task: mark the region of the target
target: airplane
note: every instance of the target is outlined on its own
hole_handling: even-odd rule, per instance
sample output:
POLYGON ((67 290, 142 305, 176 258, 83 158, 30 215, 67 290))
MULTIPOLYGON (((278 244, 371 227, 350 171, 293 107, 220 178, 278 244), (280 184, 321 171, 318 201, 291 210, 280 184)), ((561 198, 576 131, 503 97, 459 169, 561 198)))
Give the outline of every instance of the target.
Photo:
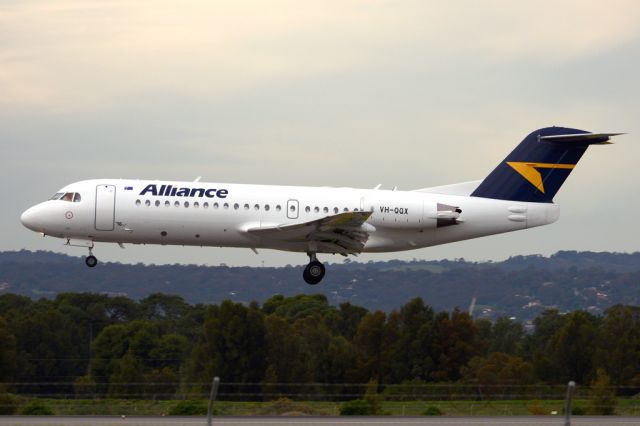
POLYGON ((57 191, 49 200, 31 207, 20 216, 24 226, 43 235, 65 239, 65 245, 88 248, 86 266, 95 267, 99 261, 93 254, 94 242, 146 244, 234 247, 248 248, 257 253, 257 249, 272 249, 306 253, 310 260, 303 272, 303 279, 310 285, 318 284, 325 275, 325 266, 318 259, 318 254, 354 255, 409 250, 551 224, 558 220, 560 211, 553 198, 589 146, 611 143, 610 138, 623 133, 595 133, 571 128, 547 127, 532 132, 483 180, 405 191, 381 189, 379 185, 372 189, 258 185, 223 183, 188 182, 122 179, 93 179, 73 183, 57 191))

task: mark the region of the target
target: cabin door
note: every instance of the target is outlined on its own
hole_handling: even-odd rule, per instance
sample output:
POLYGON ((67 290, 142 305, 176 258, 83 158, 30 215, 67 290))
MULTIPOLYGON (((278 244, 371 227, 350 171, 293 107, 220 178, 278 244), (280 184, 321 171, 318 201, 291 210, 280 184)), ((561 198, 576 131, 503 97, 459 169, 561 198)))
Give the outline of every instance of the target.
POLYGON ((95 217, 95 229, 102 231, 113 231, 114 229, 116 187, 113 185, 97 185, 96 190, 95 217))

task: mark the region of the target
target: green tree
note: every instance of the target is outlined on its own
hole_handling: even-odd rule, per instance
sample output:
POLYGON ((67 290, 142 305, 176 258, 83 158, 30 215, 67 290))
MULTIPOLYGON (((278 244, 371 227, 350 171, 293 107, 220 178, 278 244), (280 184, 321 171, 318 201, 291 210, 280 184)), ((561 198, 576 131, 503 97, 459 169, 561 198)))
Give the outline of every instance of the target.
POLYGON ((336 336, 332 336, 329 345, 327 352, 327 368, 326 383, 351 383, 357 381, 356 363, 357 359, 355 350, 352 344, 344 337, 340 335, 336 336))
POLYGON ((465 382, 476 385, 481 398, 492 398, 498 395, 506 395, 513 396, 526 390, 526 386, 533 384, 535 379, 534 377, 532 364, 519 357, 499 352, 494 352, 485 357, 475 356, 461 371, 465 382))
POLYGON ((451 314, 444 312, 439 313, 435 318, 433 344, 433 357, 435 365, 430 377, 436 380, 458 380, 460 377, 460 370, 476 353, 476 348, 475 344, 477 331, 471 317, 465 312, 463 312, 456 308, 451 314))
POLYGON ((325 295, 320 294, 310 295, 303 294, 291 297, 285 297, 281 295, 276 295, 264 302, 262 310, 266 314, 270 314, 274 313, 292 322, 304 318, 311 317, 322 318, 328 313, 336 309, 330 306, 325 295))
POLYGON ((367 381, 371 378, 383 376, 383 347, 385 335, 385 330, 386 314, 381 311, 376 311, 371 313, 367 313, 362 319, 358 327, 354 340, 354 346, 357 356, 357 361, 358 381, 362 382, 367 381))
POLYGON ((432 342, 433 338, 434 318, 433 308, 425 305, 421 298, 415 298, 400 308, 398 319, 398 335, 395 344, 395 352, 392 358, 394 365, 394 370, 391 381, 396 383, 406 379, 427 379, 434 366, 432 342))
MULTIPOLYGON (((565 320, 565 316, 560 314, 556 309, 551 310, 546 310, 534 320, 534 333, 526 338, 524 344, 525 348, 524 353, 525 359, 532 361, 536 376, 540 379, 551 382, 557 382, 564 379, 558 378, 559 368, 548 349, 549 343, 555 334, 563 327, 565 320)), ((573 377, 569 380, 576 380, 573 377)))
POLYGON ((149 356, 152 360, 152 365, 156 368, 160 368, 171 367, 172 369, 177 371, 186 358, 189 345, 189 343, 186 337, 175 333, 170 333, 161 336, 155 343, 155 345, 149 351, 149 356))
POLYGON ((10 293, 0 295, 0 316, 8 317, 8 313, 22 311, 30 308, 35 302, 28 297, 10 293))
POLYGON ((475 320, 475 324, 477 331, 477 353, 484 356, 488 355, 489 351, 489 347, 491 346, 493 339, 493 323, 489 319, 485 318, 480 318, 475 320))
POLYGON ((640 374, 640 308, 620 305, 616 305, 607 310, 598 332, 597 347, 595 358, 595 365, 603 367, 609 374, 613 383, 619 385, 631 385, 635 377, 640 374))
POLYGON ((311 381, 314 376, 314 372, 307 367, 306 359, 308 355, 305 351, 305 347, 300 336, 296 334, 292 325, 283 318, 273 314, 266 317, 265 321, 266 337, 266 355, 267 373, 265 376, 265 382, 270 383, 301 383, 311 381))
MULTIPOLYGON (((43 300, 31 305, 26 309, 18 312, 7 322, 16 339, 16 376, 35 382, 51 382, 58 381, 62 378, 77 376, 84 373, 85 362, 77 358, 74 344, 77 333, 77 326, 53 307, 51 302, 43 300)), ((43 388, 41 392, 47 392, 47 388, 43 388)))
POLYGON ((148 320, 158 322, 176 323, 181 320, 183 316, 187 313, 189 307, 182 297, 175 295, 170 295, 159 293, 154 293, 140 301, 139 308, 142 316, 148 320))
POLYGON ((542 378, 556 382, 567 382, 572 379, 578 383, 588 382, 592 369, 592 363, 595 350, 594 342, 597 336, 597 321, 594 316, 584 311, 576 311, 566 315, 563 325, 553 334, 545 346, 547 364, 546 365, 547 370, 542 378))
POLYGON ((349 340, 353 339, 357 331, 358 326, 363 317, 367 314, 368 310, 362 307, 353 305, 347 302, 339 305, 339 321, 338 330, 340 334, 349 340))
POLYGON ((527 338, 525 342, 526 346, 526 353, 533 355, 534 352, 543 351, 546 344, 551 338, 564 324, 565 316, 560 314, 557 309, 548 309, 544 311, 534 319, 534 333, 527 338))
POLYGON ((590 410, 592 414, 599 415, 610 415, 614 414, 615 408, 617 402, 614 389, 611 385, 609 377, 603 369, 598 369, 597 371, 595 380, 591 383, 590 400, 590 410))
POLYGON ((220 305, 211 307, 203 328, 202 336, 194 348, 190 369, 190 376, 193 381, 209 381, 215 375, 220 377, 226 382, 242 382, 257 383, 261 381, 265 372, 265 334, 264 315, 254 303, 247 307, 241 304, 225 301, 220 305))
POLYGON ((489 352, 501 352, 513 355, 517 355, 521 353, 522 349, 522 341, 524 334, 524 330, 521 323, 506 317, 499 317, 494 324, 492 330, 491 343, 489 347, 489 352))
POLYGON ((293 328, 294 332, 299 338, 299 342, 303 345, 302 352, 306 354, 304 358, 305 367, 311 380, 318 383, 325 383, 328 379, 331 373, 328 369, 329 365, 328 355, 328 351, 331 340, 331 335, 328 329, 318 316, 309 316, 295 321, 293 328))
POLYGON ((127 325, 123 324, 112 325, 104 328, 100 334, 95 339, 92 344, 91 372, 94 377, 104 378, 112 375, 117 361, 127 352, 129 347, 128 342, 132 329, 137 325, 132 323, 127 325))
POLYGON ((118 360, 109 381, 109 395, 113 397, 131 399, 141 399, 143 396, 143 387, 144 377, 141 364, 134 356, 132 352, 128 351, 123 357, 118 360))
POLYGON ((0 342, 3 342, 0 346, 0 383, 12 381, 15 373, 16 365, 16 339, 9 329, 9 325, 4 318, 0 316, 0 342))
MULTIPOLYGON (((155 369, 161 370, 165 367, 169 367, 176 371, 186 357, 186 338, 173 333, 163 334, 159 325, 147 320, 139 320, 124 324, 116 324, 105 327, 93 342, 91 367, 92 375, 97 378, 112 377, 117 371, 125 354, 130 354, 136 361, 136 365, 142 375, 146 374, 155 369)), ((104 385, 99 390, 104 391, 104 385)))
POLYGON ((161 369, 154 369, 144 375, 144 391, 146 398, 159 399, 171 399, 176 393, 180 384, 178 376, 172 368, 168 367, 165 367, 161 369))
POLYGON ((151 355, 152 352, 158 348, 161 333, 158 325, 154 322, 145 320, 137 322, 137 326, 130 331, 128 342, 128 351, 132 353, 137 359, 145 360, 145 364, 144 367, 152 367, 155 361, 151 355))
POLYGON ((110 324, 127 322, 140 319, 141 317, 138 305, 132 300, 123 296, 118 296, 116 297, 109 297, 105 302, 103 306, 104 314, 108 319, 110 324))
POLYGON ((378 391, 378 379, 370 379, 365 388, 364 399, 369 405, 371 411, 370 414, 374 415, 378 415, 382 413, 382 406, 384 399, 382 395, 378 391))

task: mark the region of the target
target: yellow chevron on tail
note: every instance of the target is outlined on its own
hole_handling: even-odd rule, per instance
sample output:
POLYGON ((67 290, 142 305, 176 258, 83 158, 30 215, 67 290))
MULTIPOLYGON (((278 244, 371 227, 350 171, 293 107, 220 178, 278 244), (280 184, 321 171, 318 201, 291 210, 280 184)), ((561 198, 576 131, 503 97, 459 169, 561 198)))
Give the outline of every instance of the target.
POLYGON ((571 169, 575 168, 575 164, 565 164, 543 163, 519 162, 507 162, 506 163, 544 194, 545 191, 541 174, 537 169, 539 168, 552 169, 571 169))

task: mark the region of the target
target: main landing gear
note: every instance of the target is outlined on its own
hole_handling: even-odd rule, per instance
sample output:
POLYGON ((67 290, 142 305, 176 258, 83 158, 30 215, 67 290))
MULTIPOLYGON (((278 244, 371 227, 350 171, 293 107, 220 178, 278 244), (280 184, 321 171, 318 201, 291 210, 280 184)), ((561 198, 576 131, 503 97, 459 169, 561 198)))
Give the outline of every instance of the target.
POLYGON ((315 285, 319 283, 323 278, 325 274, 325 268, 323 264, 317 260, 316 253, 308 253, 310 260, 309 264, 305 268, 303 273, 303 277, 306 283, 311 285, 315 285))
POLYGON ((92 248, 89 248, 89 256, 85 258, 85 262, 87 266, 91 268, 95 267, 98 263, 98 261, 96 257, 92 255, 92 248))

